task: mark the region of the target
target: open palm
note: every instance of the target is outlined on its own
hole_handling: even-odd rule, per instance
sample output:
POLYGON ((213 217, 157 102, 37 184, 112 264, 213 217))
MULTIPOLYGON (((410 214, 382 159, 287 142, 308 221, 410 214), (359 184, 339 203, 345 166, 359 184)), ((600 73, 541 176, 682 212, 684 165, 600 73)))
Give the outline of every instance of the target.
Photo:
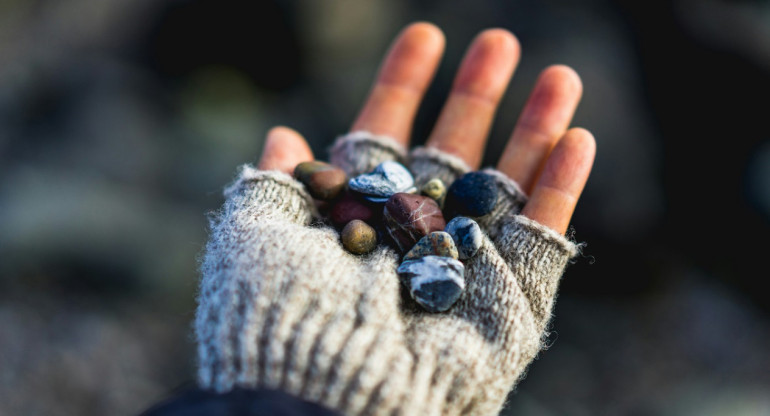
MULTIPOLYGON (((586 129, 569 127, 582 93, 582 83, 573 69, 562 65, 555 65, 545 69, 540 75, 496 168, 515 181, 530 198, 520 213, 563 234, 567 228, 579 197, 589 176, 595 153, 595 140, 586 129)), ((514 35, 504 29, 488 29, 479 34, 470 46, 458 70, 452 90, 426 145, 460 157, 472 168, 479 168, 487 138, 497 107, 519 61, 520 47, 514 35)), ((430 23, 414 23, 404 29, 394 42, 382 63, 378 76, 362 109, 352 126, 351 131, 365 130, 377 135, 389 136, 408 148, 412 125, 420 103, 437 68, 444 49, 444 37, 440 29, 430 23)), ((286 127, 277 127, 270 130, 259 168, 291 172, 298 163, 314 159, 311 150, 300 134, 286 127)))

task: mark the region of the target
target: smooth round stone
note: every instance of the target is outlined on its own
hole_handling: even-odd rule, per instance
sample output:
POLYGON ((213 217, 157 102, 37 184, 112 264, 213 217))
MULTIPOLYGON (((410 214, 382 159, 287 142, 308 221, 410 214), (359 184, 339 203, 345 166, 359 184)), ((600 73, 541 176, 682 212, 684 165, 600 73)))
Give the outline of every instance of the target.
POLYGON ((458 259, 458 251, 451 235, 446 232, 440 231, 436 232, 432 232, 420 239, 407 253, 404 257, 404 261, 417 259, 423 257, 431 255, 437 256, 448 257, 458 259))
POLYGON ((445 185, 442 180, 438 178, 434 178, 429 181, 421 188, 420 193, 433 199, 437 202, 440 207, 443 207, 446 195, 447 190, 445 185))
POLYGON ((363 195, 372 202, 384 202, 392 195, 399 192, 414 192, 414 178, 406 167, 399 163, 394 161, 386 161, 377 166, 372 172, 360 175, 350 179, 349 184, 350 189, 363 195))
POLYGON ((474 217, 481 217, 491 212, 497 203, 498 196, 498 192, 494 177, 482 172, 469 172, 454 181, 454 182, 449 188, 447 193, 446 206, 450 211, 459 215, 474 217))
POLYGON ((375 218, 376 214, 375 210, 370 206, 359 200, 349 193, 345 193, 334 205, 329 213, 329 217, 334 224, 338 226, 342 226, 354 220, 359 220, 369 222, 375 218))
POLYGON ((404 193, 396 193, 386 202, 383 212, 385 227, 387 233, 402 253, 409 249, 424 236, 434 231, 443 231, 446 224, 442 212, 438 205, 433 199, 424 196, 404 193))
POLYGON ((454 241, 459 254, 459 258, 464 260, 473 257, 481 247, 483 240, 483 235, 479 225, 473 219, 466 217, 458 216, 451 220, 445 227, 445 232, 449 234, 454 241))
POLYGON ((342 190, 346 187, 348 180, 346 173, 341 169, 327 163, 319 161, 302 162, 296 166, 294 172, 294 176, 305 185, 312 197, 321 200, 330 200, 336 198, 342 190))
POLYGON ((341 233, 341 238, 343 246, 350 252, 356 254, 365 254, 371 252, 377 246, 377 235, 376 230, 363 221, 359 220, 353 220, 344 227, 341 233))
POLYGON ((465 288, 464 275, 464 265, 459 261, 449 257, 427 256, 417 259, 403 262, 397 270, 401 280, 408 288, 412 298, 425 309, 430 312, 443 312, 449 309, 460 297, 465 288))

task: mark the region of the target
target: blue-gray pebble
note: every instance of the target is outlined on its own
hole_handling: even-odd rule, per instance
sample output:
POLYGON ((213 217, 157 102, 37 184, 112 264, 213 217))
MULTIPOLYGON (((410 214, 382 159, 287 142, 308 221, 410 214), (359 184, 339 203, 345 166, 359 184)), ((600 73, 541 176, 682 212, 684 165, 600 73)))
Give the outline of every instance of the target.
POLYGON ((450 257, 427 256, 414 260, 404 261, 397 270, 402 281, 407 287, 412 298, 428 312, 443 312, 449 309, 460 297, 465 288, 464 275, 464 265, 459 261, 450 257))
POLYGON ((459 258, 464 260, 473 257, 481 247, 483 239, 483 235, 479 225, 472 219, 467 217, 459 216, 453 219, 446 225, 445 230, 452 238, 458 251, 459 258))
POLYGON ((376 196, 364 195, 364 199, 374 203, 383 204, 390 198, 388 197, 382 197, 376 196))
POLYGON ((469 172, 454 181, 447 193, 446 206, 453 214, 475 217, 481 217, 490 213, 496 205, 498 197, 498 192, 495 178, 488 174, 481 172, 469 172))
POLYGON ((356 176, 349 181, 349 188, 352 190, 361 194, 366 198, 373 202, 385 202, 387 198, 396 193, 403 192, 415 192, 414 179, 408 169, 398 162, 392 161, 386 161, 377 166, 372 172, 356 176))

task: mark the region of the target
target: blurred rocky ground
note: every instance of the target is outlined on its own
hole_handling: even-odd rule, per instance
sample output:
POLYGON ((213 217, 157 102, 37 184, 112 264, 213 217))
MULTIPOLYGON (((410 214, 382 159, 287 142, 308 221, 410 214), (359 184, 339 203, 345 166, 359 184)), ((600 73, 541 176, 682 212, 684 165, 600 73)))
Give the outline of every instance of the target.
POLYGON ((197 262, 206 238, 206 214, 222 203, 220 188, 232 178, 237 165, 258 159, 265 133, 273 125, 286 123, 306 135, 318 156, 352 121, 391 38, 406 24, 418 19, 437 23, 447 34, 447 53, 419 115, 413 142, 422 143, 437 115, 463 51, 476 32, 490 26, 507 27, 519 37, 523 51, 521 64, 500 108, 484 163, 494 163, 541 68, 557 62, 573 66, 582 76, 586 91, 574 123, 594 131, 599 147, 594 171, 575 217, 576 239, 588 242, 584 255, 568 270, 558 302, 551 343, 512 396, 505 414, 558 415, 563 414, 770 415, 770 370, 768 305, 761 290, 767 245, 760 240, 770 229, 770 146, 764 124, 767 108, 752 104, 768 96, 767 74, 770 69, 770 8, 761 1, 502 1, 309 0, 235 1, 6 0, 0 3, 0 415, 132 415, 194 381, 194 348, 190 330, 197 280, 197 262))

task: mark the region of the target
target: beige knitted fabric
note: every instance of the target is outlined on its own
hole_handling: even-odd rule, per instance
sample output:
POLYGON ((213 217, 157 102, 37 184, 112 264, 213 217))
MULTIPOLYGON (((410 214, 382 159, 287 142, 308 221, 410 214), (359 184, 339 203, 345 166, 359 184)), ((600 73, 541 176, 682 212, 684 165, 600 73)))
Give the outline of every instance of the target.
MULTIPOLYGON (((199 384, 223 393, 237 386, 278 388, 349 415, 493 415, 499 413, 508 392, 540 349, 560 277, 569 259, 577 253, 576 246, 560 235, 516 213, 525 199, 516 186, 502 175, 496 175, 503 191, 502 204, 510 212, 498 213, 484 223, 485 230, 496 229, 494 239, 486 238, 478 255, 465 262, 466 290, 456 305, 445 314, 430 314, 413 307, 411 299, 403 296, 397 275, 398 255, 383 244, 367 256, 355 256, 342 249, 337 231, 314 220, 314 205, 303 186, 286 174, 255 170, 247 165, 225 193, 227 200, 211 225, 211 233, 204 261, 195 327, 199 348, 199 384)), ((332 150, 332 160, 356 174, 403 153, 394 142, 359 133, 339 139, 332 150)), ((410 165, 419 181, 436 174, 449 182, 468 168, 458 160, 433 150, 415 149, 410 165)))

